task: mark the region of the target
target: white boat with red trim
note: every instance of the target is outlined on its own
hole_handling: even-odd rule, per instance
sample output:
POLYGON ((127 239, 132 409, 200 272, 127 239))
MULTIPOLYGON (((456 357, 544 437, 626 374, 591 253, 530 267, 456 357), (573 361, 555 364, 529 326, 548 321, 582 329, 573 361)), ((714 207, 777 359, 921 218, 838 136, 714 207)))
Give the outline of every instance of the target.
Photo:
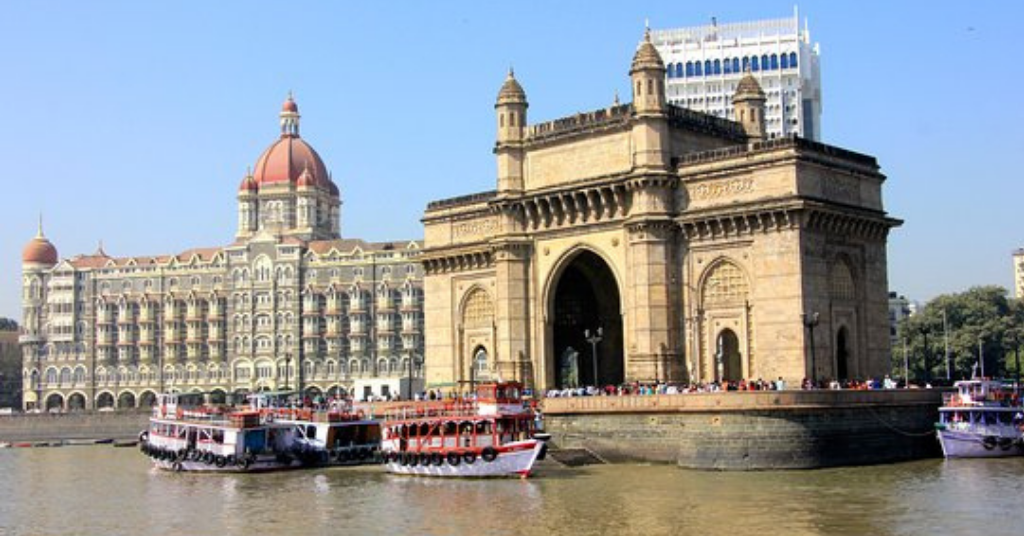
POLYGON ((454 400, 421 402, 390 410, 385 414, 383 427, 382 456, 386 471, 396 474, 445 477, 500 477, 517 476, 525 478, 531 475, 535 462, 544 458, 546 451, 546 435, 537 433, 537 414, 523 396, 522 386, 515 382, 481 384, 473 397, 454 400))

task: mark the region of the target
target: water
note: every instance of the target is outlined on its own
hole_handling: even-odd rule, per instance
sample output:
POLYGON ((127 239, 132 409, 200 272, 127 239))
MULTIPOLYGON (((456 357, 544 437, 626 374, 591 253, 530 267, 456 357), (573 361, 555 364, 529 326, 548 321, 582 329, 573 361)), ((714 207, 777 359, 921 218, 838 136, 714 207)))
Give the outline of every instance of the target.
POLYGON ((1024 458, 997 460, 924 461, 885 466, 807 471, 731 473, 689 471, 667 466, 622 465, 563 468, 546 461, 534 480, 455 481, 389 476, 377 466, 256 475, 203 475, 156 472, 137 450, 100 446, 0 450, 0 535, 172 535, 205 534, 499 535, 712 534, 871 535, 1018 535, 1024 525, 1024 458))

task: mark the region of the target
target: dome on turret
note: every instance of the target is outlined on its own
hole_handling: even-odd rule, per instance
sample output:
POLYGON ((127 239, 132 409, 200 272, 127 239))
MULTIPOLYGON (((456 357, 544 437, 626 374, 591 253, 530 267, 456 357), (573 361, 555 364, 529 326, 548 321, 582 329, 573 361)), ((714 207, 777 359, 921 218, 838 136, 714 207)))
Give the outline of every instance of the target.
POLYGON ((41 221, 37 235, 30 240, 23 249, 22 259, 24 264, 39 264, 51 266, 58 262, 58 253, 55 247, 43 234, 41 221))
POLYGON ((499 91, 497 99, 497 105, 517 103, 526 103, 526 93, 515 77, 514 71, 510 68, 507 76, 499 91))
POLYGON ((315 150, 299 136, 299 122, 298 107, 290 94, 282 107, 281 118, 281 126, 282 132, 280 138, 268 147, 257 160, 252 177, 252 186, 244 181, 242 187, 250 188, 254 186, 258 189, 266 186, 296 184, 304 176, 303 180, 306 185, 329 189, 330 179, 324 162, 315 150))
POLYGON ((734 101, 738 99, 749 98, 756 98, 765 99, 765 93, 756 79, 750 72, 747 72, 743 78, 739 82, 733 97, 734 101))
POLYGON ((637 71, 654 69, 664 71, 665 67, 664 63, 660 55, 650 39, 650 30, 646 29, 643 40, 637 49, 632 61, 630 72, 631 74, 637 71))

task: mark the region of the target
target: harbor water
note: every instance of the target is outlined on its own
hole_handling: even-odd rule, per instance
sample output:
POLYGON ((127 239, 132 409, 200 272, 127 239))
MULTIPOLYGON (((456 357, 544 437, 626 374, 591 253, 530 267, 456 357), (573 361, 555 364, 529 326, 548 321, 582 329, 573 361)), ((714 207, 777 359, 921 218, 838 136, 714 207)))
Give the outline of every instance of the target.
POLYGON ((455 481, 387 475, 377 466, 252 475, 174 474, 152 470, 149 461, 134 449, 97 446, 0 450, 0 535, 170 535, 195 534, 510 535, 684 534, 893 535, 1004 535, 1019 534, 1024 524, 1024 458, 946 461, 935 459, 894 465, 802 471, 744 472, 706 472, 651 465, 612 465, 566 468, 546 460, 531 480, 455 481))

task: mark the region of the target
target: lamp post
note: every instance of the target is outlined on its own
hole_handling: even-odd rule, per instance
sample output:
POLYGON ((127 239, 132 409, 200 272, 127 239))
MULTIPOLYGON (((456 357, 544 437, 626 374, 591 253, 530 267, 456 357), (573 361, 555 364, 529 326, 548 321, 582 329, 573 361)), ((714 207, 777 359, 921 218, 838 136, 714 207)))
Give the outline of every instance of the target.
POLYGON ((979 336, 978 341, 978 357, 979 361, 981 378, 985 378, 985 368, 983 348, 983 340, 981 336, 979 336))
POLYGON ((592 348, 593 380, 593 384, 595 387, 599 386, 598 377, 597 352, 597 344, 602 341, 603 329, 602 327, 598 327, 592 337, 590 329, 586 329, 584 333, 586 341, 591 344, 592 348))
POLYGON ((408 383, 407 387, 406 400, 412 400, 413 396, 413 354, 410 349, 408 356, 408 383))
POLYGON ((923 359, 922 364, 924 371, 924 379, 926 382, 931 380, 931 372, 930 355, 928 341, 928 335, 930 331, 926 325, 922 325, 919 330, 923 338, 923 349, 922 347, 923 359))
POLYGON ((810 378, 812 386, 816 383, 816 370, 815 355, 814 332, 814 328, 819 324, 820 320, 818 311, 811 313, 803 313, 802 317, 803 325, 808 328, 809 335, 811 362, 811 376, 810 378))

